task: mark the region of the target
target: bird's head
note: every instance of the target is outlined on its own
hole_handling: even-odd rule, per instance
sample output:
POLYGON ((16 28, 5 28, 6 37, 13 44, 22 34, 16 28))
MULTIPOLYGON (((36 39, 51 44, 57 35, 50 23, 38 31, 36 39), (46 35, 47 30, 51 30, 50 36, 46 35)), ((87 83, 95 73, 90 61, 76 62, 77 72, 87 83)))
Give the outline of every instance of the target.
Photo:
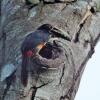
POLYGON ((52 29, 52 25, 48 24, 44 24, 40 26, 37 30, 43 30, 50 31, 52 29))

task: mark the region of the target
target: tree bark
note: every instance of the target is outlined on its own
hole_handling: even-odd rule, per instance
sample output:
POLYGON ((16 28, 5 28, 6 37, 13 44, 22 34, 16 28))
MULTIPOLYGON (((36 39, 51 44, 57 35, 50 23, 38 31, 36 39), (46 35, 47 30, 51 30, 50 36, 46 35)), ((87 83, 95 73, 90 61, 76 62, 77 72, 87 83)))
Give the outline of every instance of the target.
MULTIPOLYGON (((5 82, 7 81, 0 82, 0 100, 74 100, 76 94, 78 89, 81 77, 85 67, 86 63, 91 57, 94 52, 94 48, 98 41, 100 37, 100 13, 98 12, 87 18, 87 19, 80 30, 79 37, 77 42, 70 41, 66 38, 67 39, 59 38, 55 39, 51 38, 49 41, 52 47, 52 51, 50 60, 42 55, 48 52, 44 52, 44 51, 33 59, 30 59, 29 72, 28 80, 28 84, 25 88, 21 83, 20 79, 21 75, 21 54, 20 50, 21 44, 26 35, 31 32, 36 30, 39 26, 43 24, 48 23, 55 27, 56 27, 61 30, 61 34, 63 34, 69 38, 72 39, 74 34, 77 33, 77 26, 78 26, 86 11, 86 8, 89 1, 85 0, 61 0, 67 2, 61 3, 43 4, 43 2, 41 2, 36 6, 30 9, 28 9, 28 5, 25 4, 24 0, 2 0, 1 5, 1 14, 0 37, 0 71, 2 74, 2 68, 3 70, 4 66, 10 63, 14 65, 16 70, 14 74, 12 74, 12 76, 16 76, 8 89, 5 88, 7 83, 5 82), (35 66, 37 68, 41 68, 41 70, 35 70, 35 66)), ((45 0, 46 2, 51 1, 49 0, 45 0)))

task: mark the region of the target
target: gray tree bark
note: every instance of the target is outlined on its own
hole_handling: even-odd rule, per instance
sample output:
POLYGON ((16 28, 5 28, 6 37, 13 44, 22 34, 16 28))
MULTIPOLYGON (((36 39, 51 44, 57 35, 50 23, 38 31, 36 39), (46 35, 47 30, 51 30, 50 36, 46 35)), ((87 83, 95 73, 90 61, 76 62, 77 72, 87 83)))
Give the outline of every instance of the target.
MULTIPOLYGON (((63 1, 67 1, 63 3, 45 4, 44 6, 43 2, 41 2, 36 6, 31 9, 28 9, 27 4, 26 6, 24 0, 1 0, 1 13, 0 20, 1 18, 0 33, 0 71, 2 75, 2 71, 5 65, 9 64, 9 63, 14 65, 16 70, 14 74, 11 75, 15 77, 10 86, 7 90, 6 85, 6 81, 0 82, 0 100, 74 100, 76 94, 78 89, 81 77, 85 67, 86 63, 91 57, 94 52, 94 48, 100 37, 100 13, 98 12, 87 18, 87 19, 82 27, 79 32, 79 40, 76 42, 70 41, 66 39, 61 38, 55 39, 52 38, 48 41, 50 42, 53 47, 54 45, 52 57, 51 59, 47 59, 40 54, 34 59, 30 59, 29 72, 28 83, 27 87, 24 87, 21 83, 20 79, 21 75, 21 54, 20 50, 21 44, 23 40, 27 34, 33 31, 41 25, 47 23, 48 23, 58 28, 62 31, 61 34, 63 34, 69 38, 72 39, 74 34, 78 32, 77 27, 78 26, 86 11, 87 5, 89 1, 85 0, 61 0, 63 1), (36 74, 32 73, 35 72, 34 67, 43 67, 43 70, 35 73, 36 74), (49 67, 46 70, 45 67, 49 67), (60 50, 61 52, 58 51, 60 50)), ((49 0, 44 0, 47 1, 51 1, 49 0)))

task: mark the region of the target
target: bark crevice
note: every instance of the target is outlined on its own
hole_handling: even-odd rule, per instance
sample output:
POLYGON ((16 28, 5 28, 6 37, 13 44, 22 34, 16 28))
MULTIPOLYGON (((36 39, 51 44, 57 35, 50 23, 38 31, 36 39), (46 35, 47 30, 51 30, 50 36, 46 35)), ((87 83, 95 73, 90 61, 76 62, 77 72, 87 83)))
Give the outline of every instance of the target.
MULTIPOLYGON (((5 90, 5 85, 7 85, 6 81, 3 85, 3 82, 1 82, 1 75, 0 78, 0 99, 2 100, 2 97, 6 100, 74 100, 79 84, 82 74, 85 68, 86 63, 91 56, 93 55, 95 46, 98 41, 100 37, 100 12, 97 12, 86 20, 86 22, 81 25, 79 25, 80 22, 83 16, 86 12, 87 4, 88 4, 87 0, 59 0, 61 1, 65 1, 62 3, 55 3, 47 4, 43 5, 41 2, 36 6, 31 9, 28 9, 24 3, 23 0, 2 0, 2 4, 0 1, 1 9, 1 16, 0 16, 2 21, 1 25, 2 31, 0 34, 0 59, 6 64, 10 63, 14 64, 17 69, 15 73, 16 77, 15 81, 12 81, 12 83, 10 87, 7 91, 6 96, 4 93, 4 98, 3 94, 6 89, 5 90), (28 82, 27 87, 24 87, 21 83, 21 54, 20 50, 21 44, 23 40, 27 34, 34 31, 41 25, 45 24, 48 23, 57 28, 58 30, 54 31, 58 34, 58 38, 53 37, 48 40, 48 42, 45 46, 39 53, 36 57, 30 58, 30 64, 28 67, 29 74, 28 77, 28 82), (71 40, 74 35, 75 32, 76 36, 75 39, 76 37, 75 43, 71 40), (66 1, 67 4, 64 3, 66 1)), ((1 60, 0 63, 0 73, 4 67, 1 63, 1 60)), ((46 1, 51 1, 49 0, 43 0, 46 1)), ((6 75, 5 73, 2 74, 6 75)), ((6 76, 5 79, 7 78, 6 76)))

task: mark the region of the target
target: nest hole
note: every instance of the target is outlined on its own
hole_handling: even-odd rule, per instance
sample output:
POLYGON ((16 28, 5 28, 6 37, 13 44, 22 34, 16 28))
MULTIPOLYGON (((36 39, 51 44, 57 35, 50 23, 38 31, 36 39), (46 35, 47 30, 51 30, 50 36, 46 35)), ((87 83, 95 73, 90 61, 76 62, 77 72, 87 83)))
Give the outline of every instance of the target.
POLYGON ((58 48, 50 44, 47 44, 40 50, 39 55, 43 57, 43 58, 50 59, 57 59, 55 58, 59 57, 60 53, 61 55, 61 50, 58 48))

